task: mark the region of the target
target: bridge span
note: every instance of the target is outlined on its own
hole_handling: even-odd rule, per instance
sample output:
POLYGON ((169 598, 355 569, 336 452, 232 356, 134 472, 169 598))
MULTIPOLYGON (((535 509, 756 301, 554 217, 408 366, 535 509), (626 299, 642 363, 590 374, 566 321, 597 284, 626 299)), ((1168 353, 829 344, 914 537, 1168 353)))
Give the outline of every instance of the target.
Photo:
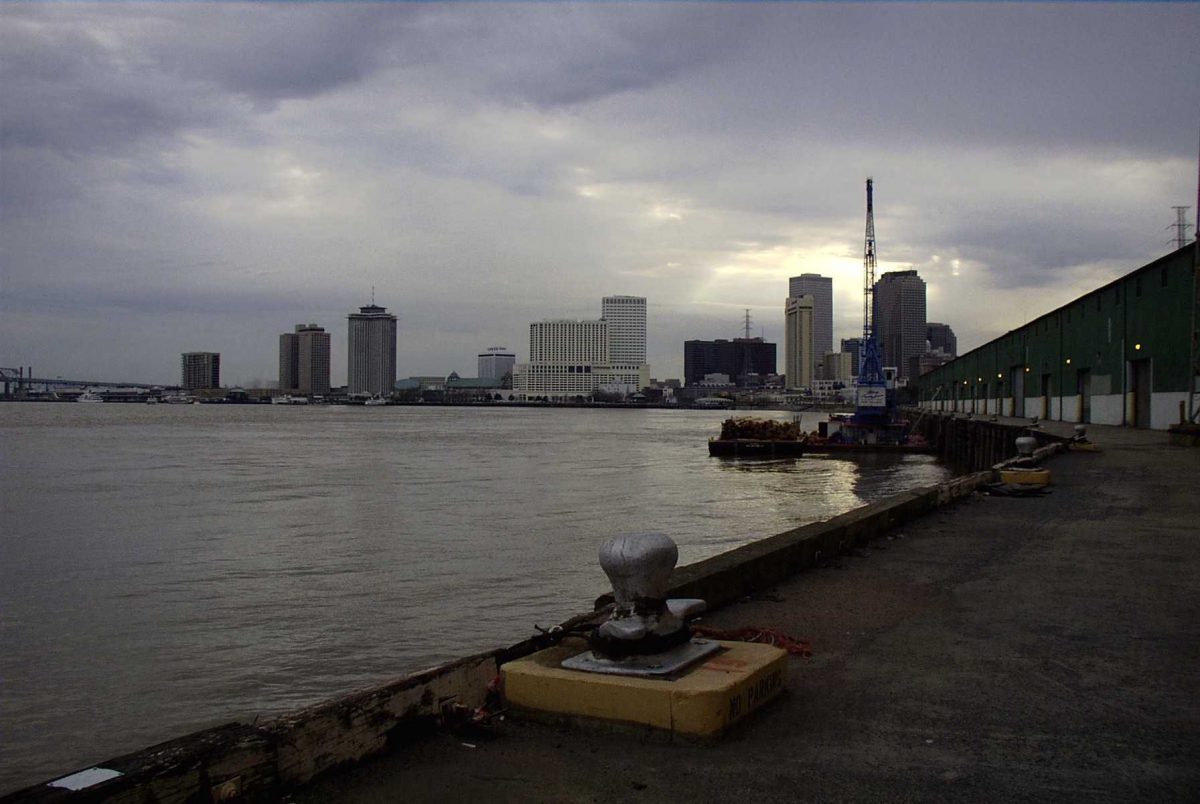
POLYGON ((0 367, 0 381, 3 385, 4 396, 17 395, 32 390, 36 386, 40 386, 41 390, 48 390, 52 387, 89 387, 119 389, 167 390, 172 391, 181 389, 178 385, 151 384, 120 381, 86 379, 88 380, 57 377, 51 378, 33 376, 31 367, 0 367))

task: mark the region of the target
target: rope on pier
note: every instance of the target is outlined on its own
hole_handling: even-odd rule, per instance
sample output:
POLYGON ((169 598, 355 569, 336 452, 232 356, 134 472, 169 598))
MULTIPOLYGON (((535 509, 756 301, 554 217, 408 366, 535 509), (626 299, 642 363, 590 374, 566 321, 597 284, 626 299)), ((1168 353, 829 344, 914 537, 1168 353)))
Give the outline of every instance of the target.
POLYGON ((808 641, 797 639, 776 628, 764 626, 751 626, 734 629, 719 629, 707 626, 696 625, 691 628, 695 635, 720 640, 750 642, 766 644, 784 649, 790 654, 808 658, 812 657, 811 646, 808 641))

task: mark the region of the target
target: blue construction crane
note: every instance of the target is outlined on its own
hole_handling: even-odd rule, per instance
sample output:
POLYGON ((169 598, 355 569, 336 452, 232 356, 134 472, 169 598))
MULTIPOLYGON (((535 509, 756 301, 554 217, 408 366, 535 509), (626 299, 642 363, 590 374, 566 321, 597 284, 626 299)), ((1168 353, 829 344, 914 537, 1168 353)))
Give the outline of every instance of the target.
POLYGON ((856 410, 852 420, 855 425, 888 425, 892 420, 885 379, 881 364, 874 324, 874 294, 876 263, 876 247, 873 214, 873 178, 866 178, 866 193, 867 203, 864 260, 863 323, 862 347, 856 399, 856 410))

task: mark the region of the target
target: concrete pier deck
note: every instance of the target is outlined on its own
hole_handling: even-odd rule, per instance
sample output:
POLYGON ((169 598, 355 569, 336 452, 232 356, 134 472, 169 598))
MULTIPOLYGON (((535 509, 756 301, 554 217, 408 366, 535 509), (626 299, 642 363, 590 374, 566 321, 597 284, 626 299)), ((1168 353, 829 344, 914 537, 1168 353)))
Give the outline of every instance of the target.
MULTIPOLYGON (((799 573, 770 591, 713 613, 703 622, 714 627, 771 626, 812 642, 812 659, 790 658, 789 693, 711 745, 671 744, 624 734, 564 728, 509 719, 478 732, 434 735, 406 742, 358 767, 325 775, 291 796, 295 802, 388 801, 612 802, 979 801, 1196 802, 1200 790, 1200 450, 1169 446, 1165 433, 1092 427, 1088 433, 1102 453, 1066 453, 1050 460, 1054 481, 1048 497, 1012 498, 975 495, 914 521, 821 569, 799 573)), ((1070 435, 1070 425, 1044 424, 1045 429, 1070 435)))

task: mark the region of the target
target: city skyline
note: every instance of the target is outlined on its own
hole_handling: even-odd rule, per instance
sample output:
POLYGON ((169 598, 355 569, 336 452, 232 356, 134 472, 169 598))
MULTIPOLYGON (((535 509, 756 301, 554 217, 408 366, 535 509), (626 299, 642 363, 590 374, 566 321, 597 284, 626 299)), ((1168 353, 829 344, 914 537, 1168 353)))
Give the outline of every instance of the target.
MULTIPOLYGON (((834 340, 860 329, 864 177, 874 176, 879 272, 916 269, 929 285, 928 316, 952 324, 963 352, 1173 250, 1174 205, 1188 205, 1195 221, 1200 9, 1196 4, 550 4, 14 4, 0 18, 0 54, 6 62, 0 144, 0 339, 6 364, 53 368, 54 374, 172 383, 179 354, 197 346, 222 353, 222 381, 250 387, 276 377, 276 336, 300 321, 337 322, 375 287, 399 315, 399 374, 470 373, 481 347, 524 343, 528 323, 550 311, 582 319, 611 287, 650 299, 647 359, 658 377, 681 377, 683 341, 737 336, 742 309, 777 310, 783 280, 809 272, 833 278, 834 340)), ((331 375, 345 377, 347 356, 337 328, 331 375)), ((762 316, 768 340, 782 343, 779 318, 762 316)))

